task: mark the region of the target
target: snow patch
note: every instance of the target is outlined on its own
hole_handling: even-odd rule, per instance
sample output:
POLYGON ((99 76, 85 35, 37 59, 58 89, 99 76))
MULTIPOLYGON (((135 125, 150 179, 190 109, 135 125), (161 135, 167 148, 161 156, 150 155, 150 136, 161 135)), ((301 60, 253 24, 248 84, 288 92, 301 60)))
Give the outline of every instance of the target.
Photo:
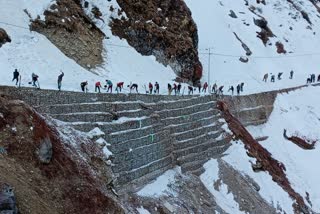
POLYGON ((150 197, 159 197, 163 195, 166 195, 170 196, 171 195, 176 197, 177 193, 170 188, 170 184, 174 183, 176 175, 181 174, 181 170, 180 166, 175 168, 167 171, 162 175, 158 177, 155 181, 147 185, 137 193, 139 196, 150 197))
POLYGON ((200 177, 201 180, 206 187, 215 198, 215 199, 217 203, 222 209, 228 213, 244 213, 239 210, 239 205, 234 199, 234 198, 233 194, 228 191, 228 186, 223 183, 219 186, 219 190, 215 190, 214 185, 214 183, 218 181, 219 179, 219 169, 217 160, 213 159, 210 160, 204 164, 205 171, 200 177))

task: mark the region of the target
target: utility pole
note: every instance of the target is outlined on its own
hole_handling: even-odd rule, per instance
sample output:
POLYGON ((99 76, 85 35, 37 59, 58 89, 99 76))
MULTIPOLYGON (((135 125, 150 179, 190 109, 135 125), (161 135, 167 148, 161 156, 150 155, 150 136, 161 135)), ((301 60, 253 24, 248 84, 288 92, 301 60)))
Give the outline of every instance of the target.
POLYGON ((210 68, 211 64, 211 55, 213 55, 213 52, 212 54, 211 49, 214 49, 211 47, 210 47, 205 50, 208 50, 208 83, 210 86, 210 80, 211 82, 210 78, 210 74, 211 72, 210 70, 211 66, 210 68))

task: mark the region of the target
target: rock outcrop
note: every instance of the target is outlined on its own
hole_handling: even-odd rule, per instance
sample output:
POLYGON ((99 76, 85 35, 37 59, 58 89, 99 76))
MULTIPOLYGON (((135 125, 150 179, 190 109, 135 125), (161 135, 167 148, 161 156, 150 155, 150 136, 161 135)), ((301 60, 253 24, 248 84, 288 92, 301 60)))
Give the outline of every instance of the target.
POLYGON ((79 0, 57 0, 55 4, 53 4, 44 12, 45 20, 41 20, 40 17, 32 21, 31 30, 36 31, 44 35, 65 54, 65 55, 74 60, 83 67, 87 69, 93 68, 103 63, 103 47, 102 42, 105 35, 85 13, 79 0))
POLYGON ((7 33, 3 28, 0 28, 0 49, 2 46, 3 45, 8 42, 10 43, 11 41, 11 39, 7 33))
POLYGON ((104 156, 100 148, 93 142, 85 138, 69 133, 68 138, 55 128, 47 123, 44 118, 39 115, 24 103, 16 100, 10 100, 5 97, 0 97, 0 146, 5 152, 0 152, 0 183, 10 184, 16 196, 16 202, 11 191, 6 190, 5 195, 0 188, 0 213, 5 209, 13 211, 16 203, 20 213, 30 213, 34 214, 83 213, 124 213, 123 208, 107 186, 109 174, 107 169, 108 167, 104 161, 104 156), (43 160, 39 159, 38 154, 43 154, 43 160), (3 207, 4 202, 6 204, 4 209, 3 207), (73 140, 71 136, 75 136, 73 140))
POLYGON ((197 84, 202 76, 202 66, 199 60, 197 48, 198 48, 198 38, 197 27, 191 16, 191 12, 183 0, 140 0, 136 1, 122 0, 116 0, 126 14, 127 18, 117 19, 113 19, 111 25, 113 34, 127 40, 129 44, 133 47, 140 53, 147 56, 154 55, 158 61, 165 65, 169 65, 181 80, 197 84))

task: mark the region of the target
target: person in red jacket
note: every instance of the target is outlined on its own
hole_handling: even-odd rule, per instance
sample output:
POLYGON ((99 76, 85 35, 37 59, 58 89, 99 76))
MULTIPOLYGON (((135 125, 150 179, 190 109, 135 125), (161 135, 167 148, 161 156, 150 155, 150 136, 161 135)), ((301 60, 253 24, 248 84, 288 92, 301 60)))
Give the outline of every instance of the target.
POLYGON ((124 82, 119 82, 118 81, 117 86, 115 90, 117 91, 118 94, 120 90, 120 93, 123 88, 124 82))
POLYGON ((208 87, 208 83, 206 81, 203 86, 202 92, 205 92, 206 93, 208 87))
POLYGON ((101 83, 99 81, 95 83, 95 92, 97 92, 97 90, 99 94, 100 93, 101 83))
POLYGON ((153 89, 153 85, 150 81, 148 86, 149 90, 149 94, 152 94, 153 89))
POLYGON ((175 82, 173 85, 173 89, 176 96, 177 93, 177 86, 175 82))

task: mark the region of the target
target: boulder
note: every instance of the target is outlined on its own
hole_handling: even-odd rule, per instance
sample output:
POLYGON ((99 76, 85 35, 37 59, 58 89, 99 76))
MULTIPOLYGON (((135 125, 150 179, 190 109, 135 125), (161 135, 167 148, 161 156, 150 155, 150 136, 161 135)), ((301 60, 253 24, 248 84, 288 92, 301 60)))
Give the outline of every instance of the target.
POLYGON ((13 189, 10 185, 4 183, 0 183, 0 214, 17 214, 18 212, 18 210, 16 204, 16 199, 14 194, 13 189))
POLYGON ((3 28, 0 28, 0 49, 2 46, 3 45, 8 42, 10 43, 11 41, 11 39, 7 33, 3 28))
POLYGON ((46 138, 40 142, 40 147, 38 152, 38 156, 41 163, 45 164, 49 164, 52 158, 53 151, 52 148, 52 144, 49 138, 46 138))

